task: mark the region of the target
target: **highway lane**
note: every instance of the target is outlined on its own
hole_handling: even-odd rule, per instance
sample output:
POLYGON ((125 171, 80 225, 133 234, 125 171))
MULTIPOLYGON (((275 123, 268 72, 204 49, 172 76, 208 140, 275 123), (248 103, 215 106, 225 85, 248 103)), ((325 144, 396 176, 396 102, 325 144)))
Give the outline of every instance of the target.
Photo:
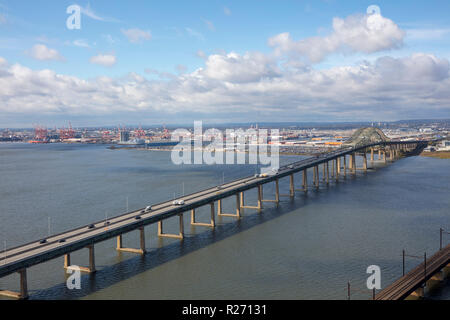
MULTIPOLYGON (((88 225, 80 228, 75 229, 53 236, 46 238, 47 242, 43 244, 39 244, 40 240, 35 241, 25 245, 10 249, 5 252, 2 252, 2 256, 0 259, 0 266, 14 261, 20 258, 25 251, 31 255, 36 252, 32 251, 36 249, 41 253, 43 249, 48 248, 55 249, 54 243, 60 246, 70 243, 74 239, 78 239, 82 235, 86 237, 97 234, 96 230, 107 227, 109 231, 115 227, 119 227, 135 221, 135 217, 140 215, 143 220, 147 217, 154 216, 174 208, 171 200, 152 206, 152 210, 148 214, 143 214, 141 209, 105 220, 93 223, 94 227, 93 229, 88 229, 88 225), (62 239, 66 239, 65 243, 58 243, 62 239), (5 263, 5 255, 7 260, 7 263, 5 263), (108 225, 104 226, 106 221, 108 225)), ((201 191, 179 198, 184 200, 187 205, 206 195, 216 194, 219 191, 216 186, 208 189, 201 191)), ((248 177, 227 183, 221 186, 221 190, 225 191, 236 186, 240 186, 244 183, 255 179, 255 177, 248 177)))
MULTIPOLYGON (((63 243, 55 242, 45 245, 41 245, 38 243, 33 243, 29 249, 16 252, 14 256, 10 257, 0 263, 6 265, 19 262, 24 259, 36 256, 55 249, 64 247, 84 239, 94 237, 103 233, 107 233, 113 230, 117 230, 124 226, 139 222, 135 217, 140 216, 142 220, 165 213, 177 207, 168 202, 167 202, 156 206, 156 208, 150 212, 142 214, 140 211, 130 213, 131 217, 117 221, 106 226, 101 221, 100 225, 97 224, 95 229, 86 230, 86 228, 82 228, 71 231, 58 236, 59 239, 63 238, 67 240, 63 243), (168 206, 164 206, 164 204, 169 204, 168 206)), ((185 205, 193 204, 197 201, 209 198, 222 191, 228 191, 246 185, 247 181, 260 179, 254 177, 250 179, 242 179, 238 182, 234 182, 231 186, 224 185, 223 189, 219 191, 215 188, 211 188, 206 191, 199 192, 195 197, 185 198, 185 205)))

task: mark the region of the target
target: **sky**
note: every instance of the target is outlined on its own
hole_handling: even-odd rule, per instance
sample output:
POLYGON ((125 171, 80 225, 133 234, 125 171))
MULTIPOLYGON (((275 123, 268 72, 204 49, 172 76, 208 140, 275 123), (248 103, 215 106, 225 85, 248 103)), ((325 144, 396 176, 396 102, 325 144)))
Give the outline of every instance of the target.
POLYGON ((213 123, 241 122, 378 121, 450 118, 450 34, 450 1, 409 1, 269 0, 133 1, 103 0, 79 1, 49 0, 0 0, 0 127, 29 127, 38 123, 49 127, 66 125, 70 120, 74 126, 141 125, 192 123, 196 120, 213 123))

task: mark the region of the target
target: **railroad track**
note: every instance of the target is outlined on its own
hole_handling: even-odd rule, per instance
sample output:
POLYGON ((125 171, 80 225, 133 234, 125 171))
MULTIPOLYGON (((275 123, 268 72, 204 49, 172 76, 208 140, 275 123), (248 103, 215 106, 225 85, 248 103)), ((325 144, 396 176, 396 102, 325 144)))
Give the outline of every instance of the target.
POLYGON ((423 284, 437 272, 441 270, 450 260, 450 244, 448 246, 439 251, 426 261, 426 273, 425 270, 425 264, 421 263, 404 276, 397 280, 389 286, 376 295, 375 300, 400 300, 409 295, 423 284))

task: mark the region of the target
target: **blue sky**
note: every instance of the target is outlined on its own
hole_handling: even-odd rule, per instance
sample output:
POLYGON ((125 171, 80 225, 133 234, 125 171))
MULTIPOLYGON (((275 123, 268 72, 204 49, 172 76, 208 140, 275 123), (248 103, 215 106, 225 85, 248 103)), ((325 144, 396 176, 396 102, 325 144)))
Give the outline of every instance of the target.
MULTIPOLYGON (((300 121, 381 120, 449 116, 448 93, 444 89, 448 80, 447 62, 450 58, 450 1, 223 1, 215 0, 193 1, 60 1, 16 1, 0 1, 0 55, 4 70, 14 77, 6 81, 11 87, 0 91, 0 111, 3 115, 0 126, 7 124, 20 126, 34 120, 56 125, 63 119, 73 119, 81 125, 144 121, 149 122, 175 122, 188 119, 216 121, 252 120, 273 120, 284 121, 296 118, 300 121), (319 95, 310 94, 317 88, 308 88, 294 96, 292 91, 278 97, 279 92, 296 85, 305 86, 308 77, 322 79, 317 85, 325 85, 323 78, 335 77, 337 68, 357 67, 368 63, 382 77, 388 77, 385 56, 396 60, 396 66, 404 71, 405 80, 416 74, 418 82, 411 85, 410 92, 399 86, 399 100, 380 92, 378 96, 363 97, 364 90, 382 87, 362 78, 368 89, 356 83, 350 88, 331 87, 330 91, 348 90, 349 97, 361 94, 360 101, 345 101, 331 95, 322 100, 319 95), (360 26, 348 17, 367 15, 366 10, 371 5, 379 6, 382 16, 388 23, 382 31, 385 35, 368 40, 369 47, 351 39, 352 29, 360 26), (66 26, 66 7, 78 4, 82 9, 81 30, 69 30, 66 26), (333 18, 345 20, 345 30, 333 37, 333 18), (77 88, 73 89, 67 81, 62 84, 60 76, 76 78, 77 88), (436 87, 424 88, 419 81, 432 77, 436 87), (289 32, 289 40, 277 40, 269 46, 270 39, 289 32), (420 97, 410 97, 416 85, 424 89, 420 97), (341 107, 349 105, 348 112, 342 113, 332 107, 334 102, 341 107), (438 91, 438 96, 426 101, 423 96, 438 91), (51 95, 52 88, 65 88, 61 93, 51 95), (116 94, 118 108, 110 108, 116 94), (51 78, 41 70, 49 70, 55 74, 51 78), (22 92, 16 88, 28 86, 31 90, 22 92), (91 101, 85 91, 95 92, 91 101), (23 70, 31 70, 24 81, 23 70), (37 81, 43 85, 31 88, 37 81), (84 102, 74 103, 78 96, 84 102), (132 95, 132 104, 125 101, 132 95), (267 94, 271 99, 260 98, 267 94), (424 64, 412 70, 419 63, 424 64)), ((348 80, 350 74, 338 75, 348 80)))

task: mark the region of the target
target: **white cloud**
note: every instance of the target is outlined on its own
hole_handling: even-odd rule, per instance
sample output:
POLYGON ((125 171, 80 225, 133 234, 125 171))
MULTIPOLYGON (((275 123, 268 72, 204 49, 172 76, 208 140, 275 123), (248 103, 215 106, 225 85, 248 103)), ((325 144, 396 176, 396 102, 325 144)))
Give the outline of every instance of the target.
POLYGON ((114 18, 107 17, 101 16, 94 12, 89 3, 88 3, 86 7, 81 7, 81 13, 92 19, 99 21, 108 22, 120 22, 120 21, 114 18))
POLYGON ((90 60, 91 63, 101 65, 106 67, 110 67, 116 64, 117 60, 115 55, 111 54, 99 54, 99 55, 91 57, 90 60))
POLYGON ((402 58, 383 57, 370 64, 366 62, 356 66, 344 66, 321 70, 294 68, 277 69, 275 62, 261 54, 250 53, 244 55, 230 54, 208 56, 205 67, 188 74, 173 75, 163 80, 147 80, 134 72, 123 78, 100 77, 89 81, 56 73, 50 70, 32 70, 17 64, 7 67, 0 75, 0 112, 93 115, 112 115, 126 112, 130 114, 155 113, 171 115, 174 120, 178 113, 196 118, 209 115, 226 117, 227 121, 240 119, 244 115, 275 121, 280 120, 301 121, 306 119, 335 120, 388 120, 423 117, 440 117, 450 114, 450 64, 448 60, 422 53, 402 58))
POLYGON ((122 29, 121 32, 128 38, 129 42, 134 43, 142 43, 143 41, 147 41, 151 40, 152 36, 150 31, 147 31, 136 28, 132 28, 134 29, 122 29))
MULTIPOLYGON (((274 49, 274 53, 249 52, 242 54, 226 51, 207 56, 202 50, 196 54, 204 59, 205 65, 189 74, 183 65, 176 66, 178 74, 157 71, 152 69, 145 69, 151 81, 135 73, 119 78, 101 77, 89 80, 58 74, 50 70, 32 70, 18 64, 10 65, 0 57, 0 112, 52 114, 103 115, 108 116, 122 114, 165 114, 171 119, 197 119, 209 115, 228 120, 241 120, 245 116, 273 121, 338 120, 390 120, 412 118, 447 117, 450 112, 450 64, 448 60, 425 53, 417 53, 403 58, 381 57, 372 62, 363 62, 358 65, 333 67, 328 69, 315 69, 308 61, 317 62, 336 52, 358 52, 367 53, 383 51, 401 46, 405 34, 392 21, 377 15, 365 16, 352 16, 345 19, 334 19, 332 32, 326 36, 293 41, 288 33, 282 33, 268 40, 274 49)), ((114 54, 100 54, 89 59, 92 63, 111 67, 118 62, 114 54)), ((192 29, 184 28, 191 36, 204 39, 202 35, 192 29)))
POLYGON ((231 53, 224 55, 215 54, 208 57, 205 68, 198 70, 198 72, 205 75, 209 78, 230 82, 240 83, 249 82, 254 82, 264 78, 270 78, 278 76, 280 72, 277 67, 275 62, 264 55, 260 53, 248 53, 242 56, 236 53, 232 52, 231 53))
POLYGON ((325 59, 328 55, 338 52, 353 52, 372 53, 402 47, 405 34, 392 20, 385 18, 378 14, 372 15, 356 15, 350 16, 344 19, 338 18, 333 18, 333 31, 328 35, 324 37, 312 37, 297 41, 292 40, 289 33, 281 33, 269 39, 268 44, 275 49, 276 53, 280 55, 287 54, 293 57, 306 57, 309 62, 316 63, 320 62, 325 59))
POLYGON ((54 49, 49 48, 46 46, 42 44, 36 44, 28 51, 27 52, 31 57, 37 60, 46 61, 52 60, 55 61, 63 61, 64 57, 59 54, 59 52, 54 49))
POLYGON ((397 59, 389 57, 383 57, 378 59, 375 65, 377 72, 385 78, 389 78, 389 82, 395 82, 399 85, 408 82, 417 82, 419 79, 423 82, 427 81, 434 82, 445 81, 449 76, 449 61, 445 59, 439 59, 433 55, 418 53, 413 55, 407 59, 397 59))

